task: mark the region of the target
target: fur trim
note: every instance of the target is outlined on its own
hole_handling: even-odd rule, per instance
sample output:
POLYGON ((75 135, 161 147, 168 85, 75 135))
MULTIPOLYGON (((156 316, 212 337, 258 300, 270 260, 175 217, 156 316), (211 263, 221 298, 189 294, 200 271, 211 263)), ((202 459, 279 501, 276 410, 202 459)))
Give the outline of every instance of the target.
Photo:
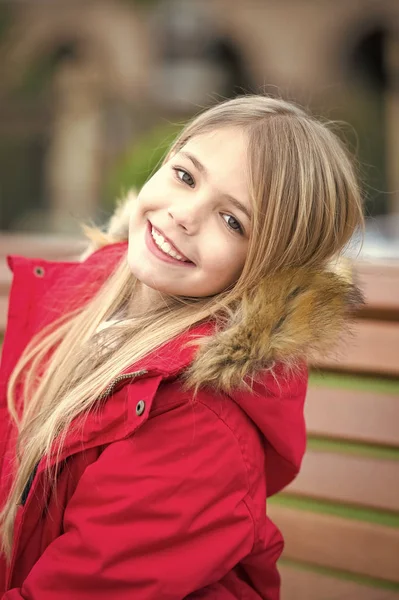
POLYGON ((116 208, 107 225, 105 231, 98 228, 85 225, 82 226, 84 234, 90 241, 89 245, 80 257, 81 261, 85 260, 92 253, 102 247, 109 244, 128 240, 129 226, 129 220, 132 204, 136 201, 137 195, 135 191, 131 189, 126 198, 118 201, 116 208))
POLYGON ((203 342, 191 370, 190 381, 196 386, 206 383, 227 392, 255 379, 260 372, 267 370, 272 372, 277 365, 288 371, 293 371, 315 358, 321 353, 328 353, 337 341, 346 323, 363 303, 363 296, 359 289, 346 278, 332 272, 304 269, 296 269, 264 279, 254 291, 243 298, 229 326, 203 342))
MULTIPOLYGON (((253 380, 261 371, 268 370, 272 371, 277 364, 291 371, 314 359, 317 355, 329 353, 354 313, 364 302, 363 294, 353 281, 352 261, 342 258, 323 270, 306 268, 287 270, 273 276, 266 276, 254 290, 249 291, 229 315, 228 322, 211 336, 200 340, 200 347, 188 374, 189 382, 196 387, 209 384, 216 388, 227 392, 253 380)), ((97 231, 97 238, 92 235, 91 250, 109 243, 127 240, 131 205, 136 199, 135 192, 130 192, 126 199, 118 204, 105 233, 97 231)))

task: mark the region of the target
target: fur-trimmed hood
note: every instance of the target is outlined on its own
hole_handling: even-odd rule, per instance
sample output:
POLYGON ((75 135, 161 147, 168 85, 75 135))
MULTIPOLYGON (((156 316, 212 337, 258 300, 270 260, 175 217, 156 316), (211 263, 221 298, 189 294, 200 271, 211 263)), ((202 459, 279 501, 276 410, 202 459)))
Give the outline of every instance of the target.
MULTIPOLYGON (((265 277, 256 288, 244 296, 227 331, 217 331, 205 341, 197 355, 192 368, 194 380, 202 385, 209 384, 218 389, 228 392, 243 385, 244 380, 249 381, 256 379, 257 374, 266 369, 273 371, 275 365, 281 365, 291 371, 312 360, 318 355, 329 353, 355 312, 363 303, 363 295, 353 280, 351 260, 342 258, 325 269, 300 268, 265 277)), ((90 246, 84 255, 84 259, 93 251, 109 243, 126 241, 128 237, 129 218, 132 204, 137 197, 132 191, 117 207, 105 231, 87 228, 86 233, 91 239, 90 246)))

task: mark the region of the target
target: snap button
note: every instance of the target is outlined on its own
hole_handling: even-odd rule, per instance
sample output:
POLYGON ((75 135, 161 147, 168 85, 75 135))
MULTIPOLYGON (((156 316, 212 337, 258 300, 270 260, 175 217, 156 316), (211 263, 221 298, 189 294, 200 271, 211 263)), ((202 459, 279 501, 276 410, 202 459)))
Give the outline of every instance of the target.
POLYGON ((140 416, 144 413, 145 409, 145 402, 142 400, 141 400, 137 403, 136 408, 136 415, 139 416, 140 416))
POLYGON ((45 272, 44 268, 40 266, 36 266, 34 269, 34 272, 35 276, 39 277, 43 277, 45 273, 45 272))

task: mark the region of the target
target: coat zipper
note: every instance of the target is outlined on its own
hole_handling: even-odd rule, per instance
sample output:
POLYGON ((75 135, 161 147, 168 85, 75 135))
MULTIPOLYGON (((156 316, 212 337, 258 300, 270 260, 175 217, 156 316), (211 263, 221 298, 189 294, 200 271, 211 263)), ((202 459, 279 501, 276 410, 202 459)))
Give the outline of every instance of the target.
POLYGON ((110 383, 104 391, 98 398, 98 400, 102 400, 109 396, 112 392, 117 384, 118 383, 123 380, 136 377, 147 374, 147 370, 143 369, 135 372, 120 375, 110 382, 110 383))

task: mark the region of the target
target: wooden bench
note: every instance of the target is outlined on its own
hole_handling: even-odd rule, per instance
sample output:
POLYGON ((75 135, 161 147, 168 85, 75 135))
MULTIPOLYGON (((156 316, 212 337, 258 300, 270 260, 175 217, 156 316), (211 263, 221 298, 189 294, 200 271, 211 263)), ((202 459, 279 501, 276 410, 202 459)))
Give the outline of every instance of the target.
POLYGON ((358 315, 351 334, 329 359, 322 358, 313 366, 306 406, 306 417, 308 433, 308 447, 299 476, 284 492, 269 501, 269 514, 283 532, 286 544, 280 568, 283 582, 283 600, 391 600, 399 598, 399 263, 358 263, 356 267, 360 284, 366 295, 366 306, 358 315))
MULTIPOLYGON (((365 263, 359 262, 356 268, 360 284, 366 295, 367 304, 354 323, 352 337, 335 351, 333 359, 321 359, 312 370, 306 406, 306 417, 309 436, 307 450, 300 475, 285 491, 269 501, 268 512, 283 532, 286 544, 280 567, 283 584, 282 600, 399 600, 399 264, 365 263)), ((84 246, 80 241, 6 235, 0 235, 0 331, 4 330, 6 300, 11 279, 3 259, 6 254, 19 254, 54 259, 75 259, 84 246)))

